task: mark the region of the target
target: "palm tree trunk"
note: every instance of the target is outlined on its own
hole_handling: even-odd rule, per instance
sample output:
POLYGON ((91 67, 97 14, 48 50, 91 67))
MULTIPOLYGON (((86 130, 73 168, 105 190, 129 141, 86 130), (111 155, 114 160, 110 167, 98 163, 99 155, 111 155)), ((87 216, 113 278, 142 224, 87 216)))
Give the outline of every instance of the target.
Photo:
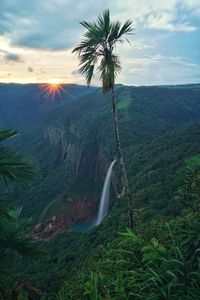
POLYGON ((114 125, 115 135, 117 147, 118 152, 121 166, 124 179, 125 187, 125 194, 127 194, 128 200, 128 212, 129 228, 133 228, 133 217, 132 206, 132 202, 128 179, 124 162, 124 160, 121 145, 119 131, 118 121, 116 105, 116 101, 115 90, 113 86, 112 91, 112 104, 114 121, 114 125))

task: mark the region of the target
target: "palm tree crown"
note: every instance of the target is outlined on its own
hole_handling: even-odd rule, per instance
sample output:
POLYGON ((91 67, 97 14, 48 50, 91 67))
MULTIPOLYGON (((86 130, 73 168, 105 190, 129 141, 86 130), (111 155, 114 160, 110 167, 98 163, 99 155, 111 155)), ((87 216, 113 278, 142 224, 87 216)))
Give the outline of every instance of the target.
POLYGON ((119 57, 113 53, 114 48, 118 42, 123 42, 123 37, 125 34, 129 34, 133 32, 133 23, 131 20, 127 20, 123 25, 120 21, 110 22, 110 14, 108 9, 103 14, 98 17, 96 21, 92 22, 93 23, 84 21, 79 24, 83 25, 87 29, 81 42, 73 51, 77 53, 80 60, 80 67, 79 72, 85 76, 88 85, 90 85, 94 72, 95 67, 96 65, 99 76, 102 81, 102 86, 104 93, 106 93, 113 89, 115 83, 115 79, 121 68, 119 57))

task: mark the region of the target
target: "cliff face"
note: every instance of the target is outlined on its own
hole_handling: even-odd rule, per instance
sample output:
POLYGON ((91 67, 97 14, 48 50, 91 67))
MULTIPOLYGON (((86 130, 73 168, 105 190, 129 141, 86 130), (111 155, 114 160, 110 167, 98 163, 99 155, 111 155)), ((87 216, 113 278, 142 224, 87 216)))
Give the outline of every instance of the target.
POLYGON ((74 199, 68 198, 68 205, 63 205, 63 204, 52 211, 53 216, 49 217, 45 219, 40 223, 36 224, 34 228, 33 233, 36 239, 47 240, 52 239, 55 235, 63 233, 67 231, 70 232, 73 224, 90 222, 94 220, 97 213, 97 210, 94 202, 89 196, 85 196, 79 199, 74 199))
MULTIPOLYGON (((16 146, 21 151, 30 154, 40 170, 40 177, 32 187, 22 192, 18 191, 16 196, 19 204, 23 206, 25 216, 34 216, 34 223, 47 224, 49 219, 55 216, 58 224, 64 224, 64 228, 69 228, 69 224, 90 220, 95 216, 106 172, 110 163, 116 155, 110 96, 105 97, 99 91, 75 101, 70 101, 66 104, 53 110, 44 121, 42 127, 36 131, 19 138, 16 146)), ((163 88, 152 87, 146 88, 120 87, 117 91, 117 98, 119 117, 119 124, 123 149, 134 146, 136 149, 139 144, 150 142, 154 139, 178 127, 200 120, 199 90, 175 88, 163 88)), ((134 150, 126 156, 126 161, 128 168, 133 160, 134 150)), ((134 172, 135 166, 129 172, 134 172)), ((119 182, 120 176, 117 176, 119 182)))
POLYGON ((87 112, 88 108, 84 106, 86 112, 78 116, 69 114, 70 106, 65 108, 65 113, 61 110, 55 111, 46 121, 44 127, 39 130, 33 135, 22 136, 18 143, 19 149, 24 144, 23 151, 30 154, 40 169, 41 176, 39 180, 30 188, 17 195, 20 205, 23 205, 24 215, 32 215, 36 216, 35 223, 43 225, 40 227, 42 236, 43 231, 50 235, 69 229, 72 224, 89 221, 95 218, 103 184, 106 172, 112 158, 110 150, 105 144, 100 134, 103 127, 98 124, 98 117, 87 112), (49 227, 49 221, 54 215, 56 218, 56 222, 52 228, 49 227))
MULTIPOLYGON (((37 192, 37 196, 41 206, 41 212, 35 230, 35 237, 41 239, 48 239, 56 235, 65 231, 69 231, 73 224, 82 223, 94 220, 96 216, 103 183, 108 166, 110 162, 108 149, 104 145, 96 136, 91 134, 91 139, 86 142, 84 136, 81 134, 80 127, 73 123, 64 124, 58 121, 46 125, 42 132, 42 138, 48 150, 48 153, 53 153, 52 167, 50 162, 46 161, 44 168, 50 165, 48 172, 44 176, 39 184, 42 188, 41 192, 37 192), (52 186, 48 184, 48 193, 49 195, 47 199, 42 194, 45 182, 52 181, 52 186), (60 186, 55 193, 53 186, 60 186), (55 221, 51 220, 55 217, 55 221), (42 201, 39 200, 42 196, 42 201)), ((37 161, 40 166, 44 161, 44 155, 37 161)), ((30 210, 37 209, 38 203, 34 202, 30 210)), ((37 160, 45 149, 41 148, 41 154, 37 153, 35 156, 37 160)), ((29 198, 32 193, 36 194, 33 188, 27 195, 29 198)), ((95 124, 91 125, 92 130, 95 124)))
POLYGON ((87 176, 93 178, 94 181, 98 181, 99 179, 103 178, 105 171, 106 163, 109 163, 107 158, 108 154, 108 150, 101 141, 96 139, 96 137, 91 135, 91 140, 85 144, 84 136, 81 136, 78 128, 75 128, 75 126, 70 124, 67 128, 62 124, 57 122, 56 124, 52 124, 48 125, 44 132, 44 139, 49 146, 49 149, 55 150, 57 159, 56 158, 57 166, 61 165, 66 163, 72 165, 75 178, 80 178, 84 172, 87 176))

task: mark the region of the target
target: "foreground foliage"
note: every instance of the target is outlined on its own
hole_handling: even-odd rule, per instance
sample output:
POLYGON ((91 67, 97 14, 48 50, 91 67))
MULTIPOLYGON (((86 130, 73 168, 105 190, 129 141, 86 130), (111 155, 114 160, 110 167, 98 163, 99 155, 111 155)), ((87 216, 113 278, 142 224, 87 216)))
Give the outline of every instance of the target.
POLYGON ((199 217, 200 219, 200 212, 196 213, 188 213, 174 221, 167 223, 156 223, 150 225, 157 231, 156 238, 145 239, 144 235, 137 235, 131 230, 120 233, 120 237, 107 247, 100 247, 92 258, 88 259, 81 268, 75 271, 76 276, 67 282, 64 287, 58 294, 58 299, 124 299, 145 299, 149 300, 164 299, 198 299, 200 296, 200 238, 199 234, 200 230, 199 217))
POLYGON ((177 191, 176 199, 179 203, 180 211, 179 215, 175 218, 155 218, 148 222, 145 222, 145 216, 148 210, 144 208, 139 210, 135 210, 134 219, 138 221, 134 231, 129 229, 119 234, 115 240, 105 246, 100 245, 84 263, 78 266, 73 272, 74 276, 65 285, 58 294, 58 299, 122 299, 145 299, 149 300, 164 299, 184 299, 186 300, 199 299, 200 295, 200 188, 200 156, 194 156, 186 162, 185 178, 183 188, 177 191))
MULTIPOLYGON (((11 263, 16 254, 21 254, 25 256, 43 256, 45 253, 32 238, 24 233, 25 222, 19 219, 21 208, 10 208, 11 204, 8 200, 8 192, 12 185, 16 186, 29 183, 35 177, 35 171, 29 161, 23 156, 12 151, 7 147, 1 144, 0 147, 0 179, 1 183, 0 202, 0 275, 0 299, 9 299, 14 292, 12 276, 13 278, 13 268, 11 268, 11 263)), ((0 130, 0 142, 4 142, 8 139, 16 135, 17 131, 7 130, 0 130)))
MULTIPOLYGON (((34 260, 20 257, 11 261, 7 270, 11 273, 10 266, 16 269, 12 273, 15 277, 12 282, 20 278, 17 290, 27 288, 27 281, 42 291, 41 299, 81 299, 138 299, 153 297, 149 299, 163 299, 164 292, 169 299, 186 299, 199 298, 199 287, 196 279, 199 275, 198 263, 199 235, 199 201, 200 187, 199 180, 200 128, 198 124, 169 133, 175 129, 200 120, 199 89, 184 87, 145 87, 137 88, 119 87, 117 93, 120 127, 122 131, 123 144, 131 190, 135 195, 137 210, 134 211, 134 230, 128 233, 124 232, 127 222, 125 201, 113 199, 111 212, 100 227, 85 234, 70 232, 60 235, 45 243, 49 253, 47 260, 34 260), (149 270, 151 269, 158 274, 160 289, 148 281, 153 276, 149 270), (143 261, 147 254, 151 254, 155 247, 159 253, 158 260, 143 261), (168 270, 175 274, 177 278, 173 280, 167 272, 168 270), (181 286, 186 293, 182 296, 181 286), (167 132, 167 136, 159 137, 167 132)), ((24 207, 23 215, 28 217, 32 216, 35 222, 42 222, 46 208, 53 202, 51 212, 47 212, 45 218, 50 217, 61 210, 69 198, 75 199, 74 191, 80 197, 89 192, 98 199, 102 187, 105 168, 112 157, 113 141, 110 116, 110 106, 99 91, 95 94, 79 100, 71 102, 51 113, 42 130, 22 136, 15 147, 20 151, 30 153, 41 170, 42 179, 37 181, 31 188, 20 190, 13 199, 18 201, 18 205, 24 207), (74 171, 78 160, 80 163, 77 177, 74 171), (72 151, 61 157, 70 144, 72 151), (101 172, 95 177, 93 172, 101 166, 101 172), (60 133, 63 139, 57 139, 60 133), (54 132, 48 132, 53 128, 54 132), (37 221, 41 214, 41 219, 37 221)), ((119 178, 115 168, 115 178, 119 178)), ((10 290, 15 286, 11 283, 10 290)))

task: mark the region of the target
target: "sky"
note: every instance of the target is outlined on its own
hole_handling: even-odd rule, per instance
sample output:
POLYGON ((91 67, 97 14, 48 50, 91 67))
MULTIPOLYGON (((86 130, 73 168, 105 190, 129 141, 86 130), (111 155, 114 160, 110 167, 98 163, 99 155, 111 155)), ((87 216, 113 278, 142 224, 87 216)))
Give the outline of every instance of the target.
MULTIPOLYGON (((126 43, 120 44, 116 52, 121 58, 122 70, 116 81, 126 85, 154 85, 173 84, 200 83, 200 0, 100 0, 96 1, 91 0, 0 0, 0 82, 36 83, 45 82, 54 82, 84 84, 84 78, 78 74, 78 60, 71 50, 80 42, 84 29, 79 22, 84 20, 91 21, 106 9, 110 9, 111 19, 125 21, 130 18, 134 24, 134 35, 129 36, 130 44, 126 43)), ((94 77, 93 84, 99 85, 98 76, 94 77)))

